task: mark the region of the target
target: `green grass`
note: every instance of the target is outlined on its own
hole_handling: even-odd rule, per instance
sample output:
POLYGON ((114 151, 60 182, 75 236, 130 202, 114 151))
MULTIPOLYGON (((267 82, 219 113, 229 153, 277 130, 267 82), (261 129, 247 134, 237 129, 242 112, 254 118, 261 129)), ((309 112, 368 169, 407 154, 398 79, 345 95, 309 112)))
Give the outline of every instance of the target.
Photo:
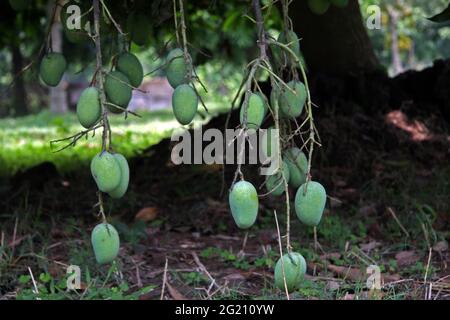
MULTIPOLYGON (((101 146, 101 130, 97 131, 94 137, 90 136, 87 140, 83 139, 79 140, 76 146, 68 148, 60 152, 55 152, 70 141, 50 145, 50 141, 71 136, 85 129, 78 123, 75 113, 60 115, 55 115, 45 111, 35 115, 31 115, 19 118, 10 118, 0 119, 0 176, 12 175, 17 172, 47 161, 54 163, 60 172, 66 172, 88 164, 90 160, 99 150, 101 146)), ((113 145, 115 150, 129 157, 139 154, 143 150, 158 143, 163 139, 171 136, 172 132, 181 127, 175 119, 171 109, 166 109, 139 113, 143 118, 138 118, 130 115, 127 120, 123 116, 111 116, 111 125, 113 133, 113 145)), ((227 110, 224 105, 214 104, 208 104, 209 114, 199 107, 199 113, 192 124, 196 127, 207 122, 213 117, 227 110)))

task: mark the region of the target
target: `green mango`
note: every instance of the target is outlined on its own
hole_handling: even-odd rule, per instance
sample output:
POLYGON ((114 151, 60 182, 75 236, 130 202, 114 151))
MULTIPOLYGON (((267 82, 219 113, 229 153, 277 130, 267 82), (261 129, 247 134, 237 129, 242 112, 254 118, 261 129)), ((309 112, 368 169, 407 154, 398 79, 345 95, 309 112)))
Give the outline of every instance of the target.
POLYGON ((293 80, 287 83, 288 87, 292 90, 290 90, 285 87, 282 88, 281 94, 279 98, 279 104, 282 115, 288 117, 293 118, 297 118, 302 113, 306 100, 307 95, 306 92, 306 88, 304 84, 298 81, 293 80))
MULTIPOLYGON (((283 194, 285 192, 285 188, 283 178, 281 172, 278 172, 274 174, 266 177, 266 188, 268 192, 272 192, 270 193, 275 196, 279 196, 283 194)), ((282 169, 284 176, 288 183, 289 183, 290 178, 290 174, 289 169, 287 162, 283 159, 282 165, 282 169)))
POLYGON ((184 56, 183 50, 177 48, 170 51, 166 59, 166 76, 169 83, 175 90, 178 86, 187 82, 186 76, 188 71, 186 62, 184 56))
POLYGON ((309 226, 317 226, 320 222, 322 217, 326 202, 326 192, 323 186, 319 182, 310 181, 310 182, 302 184, 299 188, 296 193, 295 200, 295 209, 298 219, 305 224, 309 226), (306 193, 304 192, 306 187, 306 193))
POLYGON ((63 29, 63 31, 67 39, 68 40, 73 43, 78 44, 89 40, 89 36, 87 31, 90 29, 89 18, 89 7, 82 3, 74 1, 68 1, 62 8, 60 12, 60 19, 63 29), (72 6, 77 6, 80 10, 80 16, 78 17, 72 15, 76 12, 72 11, 72 6), (76 29, 77 26, 80 29, 76 29))
POLYGON ((349 1, 350 0, 330 0, 331 4, 337 7, 342 8, 346 7, 348 5, 349 1))
POLYGON ((265 118, 268 112, 270 107, 269 106, 269 102, 266 96, 262 93, 258 91, 256 94, 263 100, 264 104, 263 107, 264 105, 264 117, 262 118, 265 118))
POLYGON ((242 229, 248 229, 255 223, 257 216, 259 206, 259 202, 257 192, 254 186, 249 182, 243 180, 238 182, 233 186, 232 190, 229 195, 229 203, 233 218, 238 227, 242 229))
POLYGON ((149 42, 152 30, 151 29, 151 21, 149 17, 145 14, 141 12, 135 12, 137 11, 131 13, 128 17, 127 22, 127 26, 128 32, 132 41, 139 46, 143 46, 148 44, 149 42))
POLYGON ((13 10, 18 11, 22 11, 26 9, 27 9, 30 4, 30 0, 9 0, 9 3, 13 10))
MULTIPOLYGON (((126 109, 132 97, 132 90, 129 79, 122 73, 118 71, 113 71, 106 75, 106 79, 104 83, 105 92, 107 97, 110 102, 126 109)), ((114 113, 121 113, 124 111, 114 106, 107 105, 109 110, 114 113)))
POLYGON ((110 224, 105 223, 101 223, 96 225, 91 234, 91 241, 93 248, 96 260, 98 264, 104 264, 113 262, 117 256, 119 252, 120 246, 120 241, 118 233, 116 229, 110 224))
POLYGON ((113 155, 119 165, 121 173, 121 177, 119 185, 114 189, 108 193, 111 197, 117 199, 122 197, 126 192, 128 188, 129 182, 129 167, 128 163, 126 159, 123 155, 117 153, 113 155))
POLYGON ((90 167, 91 168, 91 172, 95 180, 100 191, 105 192, 105 193, 110 192, 119 187, 121 180, 121 167, 116 159, 116 157, 109 152, 105 151, 98 154, 92 159, 90 167))
POLYGON ((100 118, 101 114, 101 110, 99 94, 97 88, 93 87, 89 87, 83 91, 81 95, 77 104, 76 111, 77 117, 81 125, 86 128, 90 128, 97 123, 100 118))
MULTIPOLYGON (((278 37, 277 42, 288 46, 293 52, 297 58, 300 58, 300 44, 299 39, 296 33, 291 30, 287 31, 287 41, 286 38, 285 32, 281 32, 278 37)), ((276 64, 280 66, 284 66, 288 64, 287 62, 290 61, 290 56, 291 54, 281 47, 276 45, 272 45, 272 51, 276 64)))
POLYGON ((283 257, 278 260, 275 266, 274 278, 275 282, 275 286, 284 292, 285 288, 284 278, 286 278, 286 286, 289 293, 293 292, 300 287, 301 282, 304 277, 307 268, 305 259, 302 255, 296 252, 291 252, 291 253, 283 255, 283 257), (284 266, 284 274, 283 271, 283 264, 284 266))
MULTIPOLYGON (((265 106, 264 108, 265 103, 263 99, 258 94, 252 93, 248 99, 247 116, 247 129, 258 129, 262 123, 264 119, 265 111, 265 106)), ((245 105, 242 105, 240 112, 240 121, 242 126, 244 126, 245 105)))
POLYGON ((129 79, 130 83, 133 87, 137 88, 141 85, 143 78, 143 68, 140 62, 137 57, 133 53, 125 52, 120 55, 117 60, 117 67, 116 65, 117 70, 121 72, 129 79))
POLYGON ((308 4, 311 11, 316 14, 318 15, 322 15, 329 9, 330 5, 330 0, 308 0, 308 4))
POLYGON ((286 161, 290 174, 290 179, 289 183, 291 187, 297 188, 301 185, 306 182, 306 176, 308 164, 308 160, 304 153, 297 147, 294 147, 287 150, 284 158, 286 161))
POLYGON ((66 58, 60 53, 52 52, 54 53, 49 53, 44 56, 41 62, 40 67, 40 76, 43 82, 49 86, 55 87, 59 84, 63 76, 67 66, 66 58))
POLYGON ((198 97, 194 89, 190 85, 186 84, 180 84, 174 91, 172 97, 172 102, 173 112, 177 120, 180 124, 185 125, 189 124, 194 118, 196 114, 198 107, 198 97))

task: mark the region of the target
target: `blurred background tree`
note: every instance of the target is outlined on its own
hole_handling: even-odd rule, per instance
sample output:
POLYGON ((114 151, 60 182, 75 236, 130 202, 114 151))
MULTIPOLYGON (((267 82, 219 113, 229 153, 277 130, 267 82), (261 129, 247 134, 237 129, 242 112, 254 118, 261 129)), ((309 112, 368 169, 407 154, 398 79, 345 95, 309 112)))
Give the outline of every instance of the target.
MULTIPOLYGON (((427 18, 446 8, 449 0, 436 0, 432 2, 425 0, 351 0, 346 8, 331 7, 323 16, 314 15, 307 7, 306 1, 293 1, 290 11, 294 28, 300 36, 302 49, 306 62, 312 71, 321 71, 341 74, 359 71, 366 72, 385 68, 392 77, 407 69, 422 69, 432 64, 434 60, 450 57, 450 26, 430 22, 427 18), (378 5, 381 10, 381 30, 367 30, 365 23, 369 16, 368 7, 378 5)), ((91 41, 71 43, 65 35, 57 45, 61 46, 70 65, 62 86, 53 91, 39 85, 36 62, 28 72, 19 72, 38 60, 38 54, 45 37, 46 28, 50 15, 49 5, 54 1, 34 0, 27 10, 17 12, 11 9, 8 0, 0 3, 0 27, 2 31, 0 39, 0 81, 1 101, 0 116, 18 116, 46 109, 61 113, 73 107, 76 100, 71 92, 86 85, 87 80, 93 71, 94 50, 91 41), (60 101, 65 98, 69 107, 60 101), (13 80, 15 85, 8 88, 13 80)), ((221 100, 238 84, 244 64, 255 54, 255 27, 248 14, 250 7, 248 1, 187 1, 189 39, 193 57, 212 92, 218 93, 221 100)), ((140 47, 132 44, 132 50, 142 59, 146 72, 159 67, 173 37, 173 25, 171 1, 136 1, 106 1, 117 21, 126 29, 127 19, 133 11, 144 13, 149 22, 148 45, 140 47)), ((282 20, 278 5, 269 6, 273 1, 264 0, 266 28, 275 36, 280 32, 282 20)), ((106 25, 104 52, 108 57, 117 50, 114 45, 116 34, 110 20, 106 25)), ((58 24, 55 24, 53 42, 58 39, 58 24)), ((155 76, 163 76, 162 72, 156 72, 155 76)))

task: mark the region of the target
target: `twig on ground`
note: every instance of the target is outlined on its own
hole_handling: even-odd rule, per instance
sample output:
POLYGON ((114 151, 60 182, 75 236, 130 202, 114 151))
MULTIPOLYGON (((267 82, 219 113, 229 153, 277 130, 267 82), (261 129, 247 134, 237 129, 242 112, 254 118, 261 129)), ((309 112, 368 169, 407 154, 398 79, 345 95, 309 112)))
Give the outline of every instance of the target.
POLYGON ((164 296, 165 287, 167 282, 167 275, 168 261, 167 256, 165 260, 165 265, 164 269, 163 278, 162 290, 161 291, 160 300, 163 300, 164 296))

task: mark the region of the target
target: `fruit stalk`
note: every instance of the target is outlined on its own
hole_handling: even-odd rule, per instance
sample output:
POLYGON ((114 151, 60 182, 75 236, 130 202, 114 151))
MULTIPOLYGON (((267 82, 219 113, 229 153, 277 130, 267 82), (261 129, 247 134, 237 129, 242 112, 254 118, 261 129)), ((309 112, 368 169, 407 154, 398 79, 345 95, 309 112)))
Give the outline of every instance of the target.
POLYGON ((99 0, 93 0, 94 16, 94 28, 95 32, 94 36, 96 55, 96 66, 97 70, 96 77, 96 87, 98 88, 100 95, 100 102, 102 110, 102 122, 103 126, 102 143, 102 151, 107 151, 108 136, 109 138, 109 148, 111 148, 111 131, 108 119, 108 112, 105 106, 106 102, 106 98, 103 85, 104 81, 103 76, 103 72, 102 55, 101 48, 100 25, 100 11, 99 0))
POLYGON ((265 59, 267 57, 266 50, 267 45, 266 41, 265 32, 262 15, 261 9, 260 2, 259 0, 253 0, 253 7, 255 14, 257 28, 258 34, 258 43, 260 50, 260 57, 261 59, 265 59))
MULTIPOLYGON (((108 113, 107 109, 105 105, 106 101, 106 98, 103 85, 104 81, 103 76, 103 72, 102 55, 101 48, 100 25, 100 9, 99 0, 93 0, 94 18, 94 28, 95 32, 94 37, 95 42, 96 58, 96 66, 97 70, 96 77, 96 87, 98 88, 100 95, 100 103, 102 111, 102 123, 103 127, 102 142, 102 151, 106 151, 107 147, 107 141, 109 135, 109 148, 111 148, 111 130, 108 119, 108 113)), ((102 220, 106 223, 106 217, 104 212, 102 195, 100 190, 98 193, 99 201, 100 212, 102 216, 102 220)))
MULTIPOLYGON (((277 216, 276 210, 274 210, 274 215, 276 224, 278 239, 280 255, 280 257, 283 257, 282 245, 280 231, 277 216)), ((281 262, 284 286, 287 300, 290 300, 289 292, 287 286, 285 270, 284 263, 284 259, 281 259, 281 262)))

